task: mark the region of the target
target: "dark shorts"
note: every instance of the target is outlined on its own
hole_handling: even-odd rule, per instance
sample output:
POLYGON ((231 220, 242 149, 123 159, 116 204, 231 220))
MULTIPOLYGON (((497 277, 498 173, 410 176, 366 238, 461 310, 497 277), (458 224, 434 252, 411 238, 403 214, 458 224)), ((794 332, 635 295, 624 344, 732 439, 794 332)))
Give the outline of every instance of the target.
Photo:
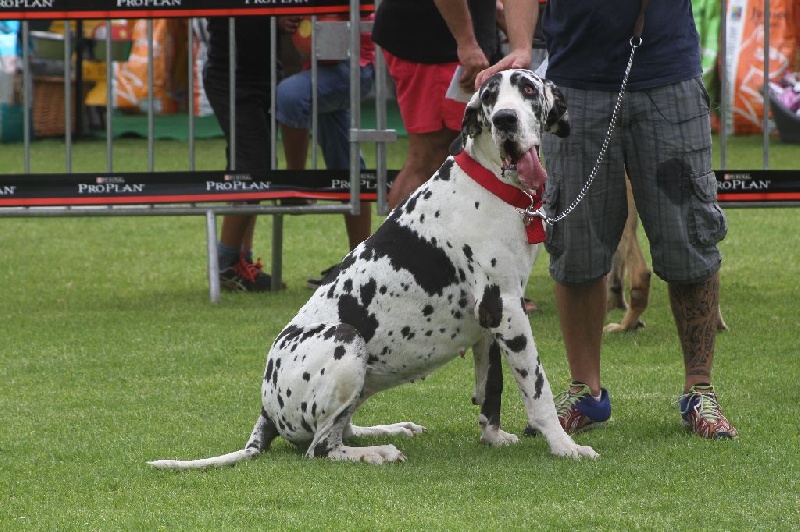
MULTIPOLYGON (((716 201, 716 180, 712 169, 711 140, 708 96, 700 78, 655 89, 626 93, 608 150, 586 195, 573 212, 547 230, 546 247, 551 256, 550 273, 556 281, 569 285, 581 284, 600 278, 610 271, 612 258, 621 237, 627 214, 625 172, 630 177, 638 212, 649 241, 654 273, 668 282, 697 282, 718 271, 722 259, 717 245, 727 234, 726 217, 716 201)), ((548 174, 545 198, 548 217, 554 217, 575 200, 594 166, 606 133, 618 93, 561 88, 567 101, 571 133, 565 140, 552 135, 544 135, 542 150, 548 174)))

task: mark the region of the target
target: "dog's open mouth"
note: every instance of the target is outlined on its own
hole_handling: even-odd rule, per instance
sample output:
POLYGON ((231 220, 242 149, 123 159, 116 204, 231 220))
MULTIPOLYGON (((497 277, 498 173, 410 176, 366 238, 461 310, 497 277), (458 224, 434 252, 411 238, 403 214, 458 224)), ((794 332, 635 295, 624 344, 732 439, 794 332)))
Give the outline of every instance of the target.
POLYGON ((517 149, 517 145, 509 141, 505 143, 504 148, 505 155, 502 159, 502 168, 503 172, 516 172, 520 183, 529 189, 534 191, 539 189, 546 182, 547 175, 539 160, 538 151, 538 147, 535 146, 526 152, 520 153, 517 149))

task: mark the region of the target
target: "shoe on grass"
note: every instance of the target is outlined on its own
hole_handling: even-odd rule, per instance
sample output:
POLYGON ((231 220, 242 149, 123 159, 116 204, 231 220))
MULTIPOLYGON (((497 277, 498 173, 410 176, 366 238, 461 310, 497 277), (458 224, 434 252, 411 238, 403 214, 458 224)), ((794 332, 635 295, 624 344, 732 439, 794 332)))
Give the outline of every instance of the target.
POLYGON ((263 265, 259 259, 255 262, 249 261, 243 252, 237 262, 221 270, 219 274, 221 288, 231 291, 254 292, 265 292, 271 290, 272 281, 271 276, 263 271, 263 265))
POLYGON ((708 439, 733 439, 738 436, 738 432, 725 417, 720 408, 713 386, 709 385, 695 385, 685 394, 681 396, 678 400, 683 425, 693 433, 708 439))
POLYGON ((337 268, 340 264, 335 264, 321 271, 319 278, 311 278, 307 279, 306 287, 310 289, 315 290, 325 283, 327 279, 337 268))
MULTIPOLYGON (((599 401, 592 397, 589 386, 583 383, 575 381, 571 385, 569 389, 558 394, 554 399, 556 409, 559 421, 563 429, 569 434, 573 434, 590 430, 604 426, 611 416, 611 404, 607 389, 601 388, 601 396, 599 401)), ((536 436, 539 432, 528 425, 523 433, 528 436, 536 436)))
POLYGON ((604 426, 611 416, 611 404, 607 389, 601 388, 601 396, 599 401, 592 397, 589 386, 579 382, 573 382, 569 389, 557 395, 554 400, 560 424, 568 434, 590 430, 604 426))

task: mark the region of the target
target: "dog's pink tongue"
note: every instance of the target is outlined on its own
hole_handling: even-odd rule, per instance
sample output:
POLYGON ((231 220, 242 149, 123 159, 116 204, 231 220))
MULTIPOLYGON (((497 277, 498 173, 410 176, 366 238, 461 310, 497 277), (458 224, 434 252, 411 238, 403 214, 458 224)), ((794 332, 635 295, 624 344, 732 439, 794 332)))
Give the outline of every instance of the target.
POLYGON ((517 173, 520 181, 530 189, 536 191, 546 182, 547 175, 534 148, 529 151, 525 155, 516 162, 517 173))

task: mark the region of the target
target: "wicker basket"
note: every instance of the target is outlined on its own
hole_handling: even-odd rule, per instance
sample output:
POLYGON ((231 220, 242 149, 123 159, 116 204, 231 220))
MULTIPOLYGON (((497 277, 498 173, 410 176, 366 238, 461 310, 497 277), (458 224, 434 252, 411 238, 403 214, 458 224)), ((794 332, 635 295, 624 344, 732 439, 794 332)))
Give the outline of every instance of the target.
MULTIPOLYGON (((33 81, 33 126, 34 134, 39 137, 65 136, 65 94, 64 77, 35 77, 33 81)), ((72 102, 71 129, 74 134, 76 120, 75 111, 75 84, 73 80, 71 91, 72 102)))

